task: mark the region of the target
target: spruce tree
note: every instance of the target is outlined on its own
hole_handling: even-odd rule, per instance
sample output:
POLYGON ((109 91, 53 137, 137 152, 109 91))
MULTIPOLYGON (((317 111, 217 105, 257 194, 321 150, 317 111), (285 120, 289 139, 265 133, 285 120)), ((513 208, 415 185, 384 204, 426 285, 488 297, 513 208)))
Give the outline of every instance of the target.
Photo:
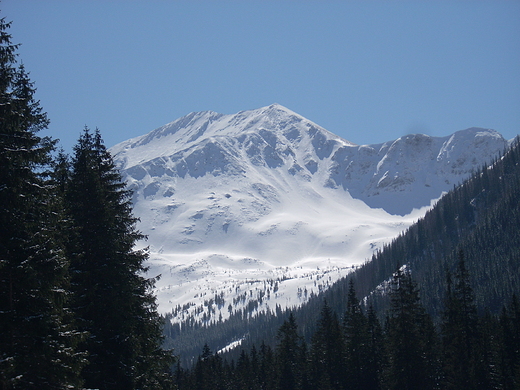
POLYGON ((255 383, 254 381, 255 377, 254 372, 255 368, 251 361, 249 354, 247 354, 245 350, 242 349, 241 353, 237 361, 235 372, 234 382, 239 388, 250 389, 254 388, 255 383))
POLYGON ((144 237, 136 228, 137 219, 132 215, 131 196, 104 145, 99 131, 91 132, 86 127, 74 149, 69 180, 66 186, 66 203, 71 225, 68 252, 71 261, 72 289, 74 293, 74 308, 80 329, 89 332, 89 337, 84 346, 88 353, 89 364, 83 369, 86 387, 105 389, 137 389, 159 388, 169 380, 166 372, 172 360, 169 354, 161 349, 161 319, 157 312, 155 299, 151 292, 155 280, 143 277, 148 252, 134 249, 136 242, 144 237))
POLYGON ((347 299, 347 309, 345 313, 344 321, 345 354, 346 366, 345 370, 347 387, 352 390, 361 389, 369 389, 374 379, 373 373, 368 371, 369 367, 370 351, 370 338, 367 319, 363 312, 358 299, 357 298, 353 280, 349 280, 349 289, 347 299))
POLYGON ((218 353, 213 354, 211 350, 206 343, 203 348, 202 353, 198 358, 195 366, 193 370, 193 377, 191 383, 186 385, 185 388, 193 388, 203 390, 219 390, 227 388, 225 383, 227 378, 225 378, 223 361, 222 360, 218 353))
POLYGON ((500 317, 500 335, 499 339, 500 351, 500 355, 499 368, 504 390, 511 390, 520 388, 520 302, 514 294, 508 307, 504 307, 500 317))
POLYGON ((56 227, 61 223, 56 208, 54 187, 49 180, 50 153, 54 147, 55 141, 37 136, 38 132, 47 127, 48 118, 34 97, 35 88, 24 68, 16 63, 16 45, 12 45, 7 29, 11 26, 2 18, 0 22, 0 389, 62 389, 81 385, 81 380, 77 374, 82 364, 81 356, 76 353, 74 345, 80 338, 72 326, 67 312, 68 264, 60 246, 56 227))
POLYGON ((475 389, 479 388, 477 377, 481 375, 484 368, 481 362, 478 346, 480 339, 479 335, 477 310, 474 300, 474 295, 470 283, 469 273, 466 267, 463 251, 459 251, 457 268, 455 274, 455 281, 452 280, 451 273, 447 272, 447 285, 441 329, 442 334, 444 385, 446 389, 475 389))
POLYGON ((271 347, 262 342, 259 353, 260 365, 259 372, 259 376, 260 384, 262 389, 271 390, 275 389, 276 383, 275 357, 271 347))
POLYGON ((343 342, 343 337, 340 324, 336 315, 325 301, 317 324, 317 328, 312 338, 310 353, 311 355, 311 381, 315 388, 332 389, 337 389, 341 388, 344 371, 343 357, 344 353, 343 342))
POLYGON ((383 378, 383 374, 386 361, 385 340, 383 331, 379 320, 372 305, 370 303, 367 313, 367 329, 369 341, 368 354, 368 361, 365 368, 366 370, 366 377, 368 380, 366 384, 366 389, 371 390, 369 389, 377 390, 381 389, 383 378))
POLYGON ((302 355, 302 345, 304 341, 297 331, 297 325, 293 314, 290 313, 289 319, 285 321, 279 329, 277 334, 278 344, 276 349, 277 381, 277 388, 290 390, 300 388, 300 376, 304 365, 304 361, 302 355))
POLYGON ((388 354, 388 363, 387 382, 390 389, 408 390, 417 389, 434 389, 437 381, 436 362, 436 337, 433 323, 420 302, 419 291, 409 272, 399 269, 395 274, 392 282, 391 299, 391 306, 387 326, 388 354))

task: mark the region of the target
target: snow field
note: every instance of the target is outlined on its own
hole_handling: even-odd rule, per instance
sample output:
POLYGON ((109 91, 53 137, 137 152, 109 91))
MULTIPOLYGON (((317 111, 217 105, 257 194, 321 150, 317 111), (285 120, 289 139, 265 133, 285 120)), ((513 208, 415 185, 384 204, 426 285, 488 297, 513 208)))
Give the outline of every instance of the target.
POLYGON ((357 146, 333 134, 282 106, 275 104, 268 107, 226 115, 209 112, 192 113, 140 137, 118 144, 110 150, 134 194, 134 214, 140 218, 139 229, 150 238, 141 245, 150 247, 149 276, 161 275, 156 290, 160 313, 174 313, 173 322, 182 322, 190 317, 207 323, 225 319, 237 310, 244 310, 251 316, 257 311, 296 306, 346 275, 421 217, 442 194, 471 174, 472 170, 504 149, 507 143, 496 131, 473 128, 442 137, 413 134, 383 144, 357 146))

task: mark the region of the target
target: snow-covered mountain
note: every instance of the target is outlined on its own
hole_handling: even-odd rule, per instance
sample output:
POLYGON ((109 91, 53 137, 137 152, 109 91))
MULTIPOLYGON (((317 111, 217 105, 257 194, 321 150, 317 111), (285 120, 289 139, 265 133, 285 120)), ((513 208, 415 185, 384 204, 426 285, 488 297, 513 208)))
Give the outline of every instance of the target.
POLYGON ((447 137, 431 137, 420 134, 409 135, 383 144, 359 146, 341 138, 282 106, 275 104, 268 107, 226 115, 210 112, 192 113, 142 136, 121 143, 110 149, 125 179, 134 191, 134 212, 141 220, 138 228, 149 236, 150 258, 150 276, 162 275, 156 286, 160 312, 170 312, 177 307, 175 320, 181 321, 191 314, 205 319, 223 317, 240 307, 250 310, 272 309, 278 304, 284 307, 301 304, 309 294, 318 292, 346 274, 423 215, 436 199, 506 147, 507 142, 497 131, 475 128, 459 131, 447 137))

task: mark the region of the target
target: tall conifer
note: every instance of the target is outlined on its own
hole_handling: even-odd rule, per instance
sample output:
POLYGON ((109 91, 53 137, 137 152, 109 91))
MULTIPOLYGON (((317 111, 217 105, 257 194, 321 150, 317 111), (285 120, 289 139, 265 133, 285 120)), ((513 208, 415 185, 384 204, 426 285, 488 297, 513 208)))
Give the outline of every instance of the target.
POLYGON ((509 306, 503 308, 500 318, 500 335, 499 339, 500 351, 500 356, 499 367, 504 389, 511 390, 520 388, 520 303, 516 295, 514 295, 509 306))
POLYGON ((323 388, 338 389, 342 387, 341 383, 344 375, 344 363, 342 358, 344 354, 343 341, 343 337, 340 324, 336 314, 332 310, 325 301, 317 324, 317 328, 312 338, 311 350, 310 348, 312 370, 311 374, 312 382, 316 388, 323 388))
POLYGON ((284 321, 277 334, 278 344, 276 350, 276 362, 278 371, 277 386, 278 388, 290 390, 300 388, 300 382, 301 374, 304 362, 302 355, 302 345, 304 341, 297 331, 297 325, 293 314, 291 313, 288 320, 284 321))
POLYGON ((142 275, 146 270, 144 263, 147 258, 147 251, 134 249, 136 242, 144 237, 136 228, 137 219, 132 215, 131 192, 127 190, 97 130, 92 134, 86 127, 75 148, 70 177, 66 190, 67 207, 72 224, 68 253, 71 260, 72 284, 74 295, 74 307, 81 330, 88 331, 90 336, 84 346, 89 354, 89 363, 83 371, 87 387, 103 389, 137 389, 160 388, 167 377, 165 373, 172 362, 168 354, 159 347, 162 341, 161 320, 156 310, 155 299, 151 292, 154 280, 147 279, 142 275))
POLYGON ((7 389, 60 389, 78 385, 82 383, 77 374, 82 363, 81 356, 75 353, 76 333, 71 326, 67 314, 67 263, 56 235, 56 227, 60 222, 56 207, 54 188, 49 180, 50 153, 56 142, 36 135, 49 124, 47 117, 34 97, 35 89, 24 68, 16 63, 16 45, 11 44, 11 36, 6 32, 10 25, 1 18, 0 23, 0 389, 7 389))
POLYGON ((463 250, 458 252, 458 262, 453 281, 449 272, 447 274, 447 287, 441 329, 442 333, 444 385, 448 389, 475 389, 479 388, 479 377, 485 369, 478 346, 480 342, 479 327, 477 312, 473 291, 471 287, 469 273, 466 267, 463 250))
POLYGON ((367 311, 367 331, 369 340, 368 355, 368 361, 366 365, 366 377, 368 380, 366 383, 366 390, 380 390, 382 385, 386 354, 385 347, 385 340, 382 328, 378 318, 372 305, 370 304, 367 311))
POLYGON ((388 353, 389 363, 387 377, 388 384, 390 389, 408 390, 417 389, 431 389, 435 388, 437 378, 435 350, 436 340, 433 323, 420 302, 419 291, 409 272, 399 269, 395 274, 392 282, 391 299, 391 306, 387 327, 388 353))
POLYGON ((344 318, 344 327, 346 368, 345 371, 348 388, 353 390, 360 389, 368 389, 376 378, 369 370, 370 350, 370 337, 367 319, 363 312, 359 301, 356 295, 353 279, 349 283, 349 289, 347 299, 347 308, 344 318))

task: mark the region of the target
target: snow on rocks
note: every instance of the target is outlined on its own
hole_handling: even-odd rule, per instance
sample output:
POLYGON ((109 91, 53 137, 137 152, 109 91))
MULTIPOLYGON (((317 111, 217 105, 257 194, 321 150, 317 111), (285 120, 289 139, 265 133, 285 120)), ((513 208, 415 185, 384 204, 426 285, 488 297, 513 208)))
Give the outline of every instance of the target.
POLYGON ((234 309, 250 307, 254 310, 271 310, 277 305, 284 307, 297 305, 345 275, 422 216, 441 195, 470 175, 472 171, 504 149, 508 143, 496 131, 474 128, 460 131, 448 137, 431 137, 420 134, 409 135, 383 144, 358 146, 335 135, 282 106, 276 104, 263 108, 227 115, 210 112, 192 113, 145 135, 121 143, 110 149, 125 179, 134 191, 134 213, 141 221, 138 228, 150 237, 146 243, 150 248, 150 276, 161 275, 156 291, 161 313, 180 307, 174 320, 179 321, 189 315, 201 318, 227 317, 234 309))

